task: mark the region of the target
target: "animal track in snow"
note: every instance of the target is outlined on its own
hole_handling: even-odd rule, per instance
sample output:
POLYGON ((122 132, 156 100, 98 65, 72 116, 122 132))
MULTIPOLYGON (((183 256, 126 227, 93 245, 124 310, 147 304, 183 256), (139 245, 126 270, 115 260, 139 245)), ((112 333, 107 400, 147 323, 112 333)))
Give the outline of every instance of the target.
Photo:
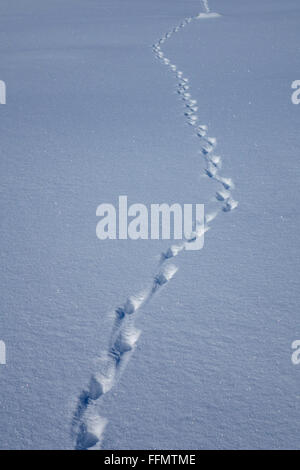
POLYGON ((87 389, 82 391, 78 399, 77 405, 72 422, 72 434, 75 439, 75 449, 96 449, 100 448, 107 421, 104 417, 99 416, 98 408, 102 397, 112 389, 118 381, 136 347, 141 331, 135 328, 134 322, 136 314, 155 295, 164 288, 177 272, 177 267, 169 261, 184 251, 188 244, 203 236, 210 228, 209 224, 215 219, 220 212, 229 212, 235 209, 239 203, 231 197, 231 191, 234 187, 232 180, 219 174, 222 161, 220 156, 215 154, 217 140, 213 137, 207 137, 208 127, 204 124, 198 124, 199 119, 197 101, 192 96, 188 78, 183 73, 162 51, 161 46, 170 38, 194 20, 220 17, 219 14, 210 12, 207 0, 202 0, 204 12, 194 17, 187 17, 180 24, 164 34, 152 48, 156 58, 166 65, 179 81, 176 86, 178 94, 183 101, 185 109, 184 115, 188 124, 192 126, 195 136, 200 139, 200 152, 206 163, 205 174, 222 186, 215 194, 215 200, 223 206, 205 215, 205 225, 196 226, 195 230, 186 241, 172 245, 165 252, 161 254, 158 269, 146 289, 138 294, 128 297, 125 303, 115 309, 114 314, 114 323, 107 348, 98 359, 96 370, 90 379, 87 389))

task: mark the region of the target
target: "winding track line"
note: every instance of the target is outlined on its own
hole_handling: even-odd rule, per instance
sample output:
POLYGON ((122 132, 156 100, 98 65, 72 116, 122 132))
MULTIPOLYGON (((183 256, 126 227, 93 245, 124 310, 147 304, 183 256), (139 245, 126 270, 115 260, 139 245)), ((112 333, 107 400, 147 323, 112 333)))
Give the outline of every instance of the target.
POLYGON ((110 391, 117 382, 125 368, 135 348, 141 332, 135 328, 134 322, 137 311, 148 302, 164 286, 170 281, 177 271, 177 267, 169 261, 187 248, 187 244, 202 236, 210 228, 209 224, 219 213, 232 211, 239 204, 231 197, 231 190, 235 188, 231 178, 226 178, 220 175, 222 158, 214 153, 217 143, 216 138, 207 136, 208 127, 204 124, 199 124, 197 100, 192 97, 188 79, 165 55, 162 49, 162 45, 175 34, 179 32, 194 20, 215 18, 221 15, 210 12, 207 0, 202 0, 203 12, 196 16, 187 17, 178 25, 163 35, 153 46, 155 57, 168 67, 177 79, 177 92, 184 104, 184 115, 188 123, 196 134, 200 142, 200 152, 206 163, 205 175, 220 184, 220 188, 217 192, 215 198, 221 207, 214 212, 205 216, 205 225, 199 224, 189 239, 176 245, 172 245, 161 257, 157 272, 144 291, 129 297, 124 304, 115 309, 115 319, 107 350, 103 352, 98 361, 99 365, 90 380, 88 389, 81 392, 73 418, 72 425, 72 434, 76 443, 74 448, 83 449, 100 448, 107 420, 99 415, 97 408, 102 396, 110 391))

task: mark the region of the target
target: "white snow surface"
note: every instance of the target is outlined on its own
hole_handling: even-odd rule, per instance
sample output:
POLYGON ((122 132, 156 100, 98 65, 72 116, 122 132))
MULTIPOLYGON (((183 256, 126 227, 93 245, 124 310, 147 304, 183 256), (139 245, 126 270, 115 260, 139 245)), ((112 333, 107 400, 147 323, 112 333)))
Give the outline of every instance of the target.
POLYGON ((299 186, 300 108, 291 103, 291 83, 299 77, 299 37, 300 5, 298 0, 210 0, 207 10, 199 0, 64 0, 38 1, 2 0, 0 6, 1 78, 7 86, 7 105, 0 105, 1 251, 1 296, 0 339, 6 341, 7 365, 0 365, 0 449, 73 449, 78 431, 78 399, 92 381, 94 398, 83 421, 87 430, 81 447, 92 447, 95 443, 105 449, 299 449, 299 367, 291 363, 291 343, 300 337, 299 310, 299 186), (202 251, 186 251, 171 241, 119 240, 101 241, 96 238, 96 207, 103 202, 116 203, 123 193, 131 203, 204 203, 210 227, 202 251), (127 357, 118 381, 105 356, 112 338, 127 357), (115 309, 121 305, 129 321, 121 332, 115 322, 115 309), (153 55, 153 45, 167 34, 160 47, 165 56, 153 55), (98 398, 104 373, 106 394, 98 398), (155 280, 155 295, 146 289, 155 280), (184 89, 178 93, 178 80, 184 89))

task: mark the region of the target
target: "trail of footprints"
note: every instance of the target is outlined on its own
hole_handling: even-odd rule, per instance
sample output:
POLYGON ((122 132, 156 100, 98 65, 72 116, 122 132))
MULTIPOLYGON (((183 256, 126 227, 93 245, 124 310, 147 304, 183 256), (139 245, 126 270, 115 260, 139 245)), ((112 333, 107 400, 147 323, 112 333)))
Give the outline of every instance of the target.
POLYGON ((192 97, 188 78, 165 55, 162 49, 164 43, 194 20, 210 16, 215 17, 220 15, 210 13, 207 1, 204 0, 203 4, 205 12, 195 17, 187 17, 178 25, 164 35, 158 42, 153 45, 153 51, 157 59, 167 66, 177 79, 177 92, 183 103, 184 107, 183 115, 199 139, 200 147, 200 153, 206 162, 205 175, 221 185, 215 196, 215 201, 221 205, 217 210, 206 215, 205 224, 195 228, 189 239, 169 247, 167 251, 161 254, 158 270, 145 290, 128 298, 124 304, 116 308, 114 312, 114 324, 107 349, 98 360, 97 370, 92 376, 87 390, 82 391, 77 404, 72 423, 72 434, 76 443, 76 449, 93 449, 100 448, 107 421, 104 417, 100 416, 98 410, 100 400, 103 395, 109 392, 119 379, 135 348, 141 332, 134 325, 135 314, 143 306, 160 290, 170 281, 177 271, 177 267, 169 261, 184 250, 187 244, 202 236, 210 228, 209 224, 221 211, 229 212, 235 209, 238 204, 231 195, 234 185, 232 179, 221 176, 220 172, 222 164, 222 158, 215 153, 217 142, 216 138, 208 136, 208 129, 206 125, 199 123, 198 108, 197 100, 192 97))

